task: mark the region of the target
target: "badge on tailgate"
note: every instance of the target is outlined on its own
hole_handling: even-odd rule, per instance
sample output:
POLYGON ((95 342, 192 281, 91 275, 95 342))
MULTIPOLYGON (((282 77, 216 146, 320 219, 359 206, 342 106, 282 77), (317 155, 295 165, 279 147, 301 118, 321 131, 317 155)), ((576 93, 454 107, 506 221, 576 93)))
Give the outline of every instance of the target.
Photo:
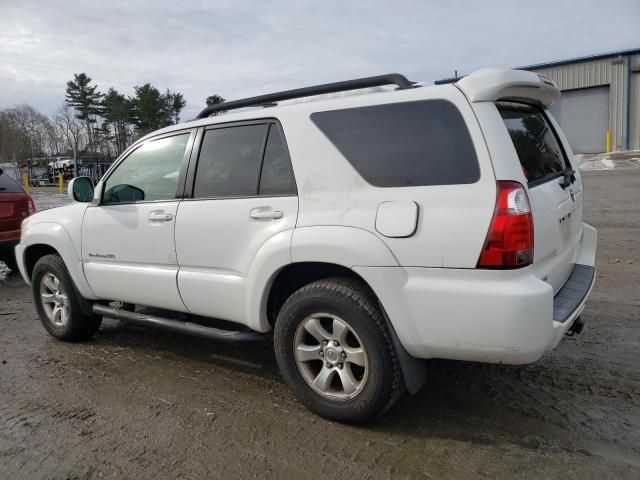
POLYGON ((572 235, 572 225, 571 216, 577 205, 575 201, 575 196, 574 192, 569 190, 570 198, 568 198, 559 204, 557 208, 557 212, 561 230, 563 241, 568 241, 572 235))

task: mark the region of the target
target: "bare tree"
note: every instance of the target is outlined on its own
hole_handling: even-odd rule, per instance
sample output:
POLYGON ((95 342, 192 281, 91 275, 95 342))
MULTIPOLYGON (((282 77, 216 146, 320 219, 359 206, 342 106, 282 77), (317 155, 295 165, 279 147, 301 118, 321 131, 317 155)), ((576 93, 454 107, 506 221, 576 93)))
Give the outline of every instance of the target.
POLYGON ((0 111, 0 159, 21 163, 26 160, 33 162, 36 157, 45 155, 50 147, 47 134, 50 122, 47 118, 28 105, 21 105, 10 109, 0 111))
POLYGON ((63 104, 56 113, 55 118, 55 122, 62 132, 68 147, 73 152, 74 170, 74 177, 78 177, 78 152, 84 127, 83 122, 77 118, 76 112, 67 104, 63 104))

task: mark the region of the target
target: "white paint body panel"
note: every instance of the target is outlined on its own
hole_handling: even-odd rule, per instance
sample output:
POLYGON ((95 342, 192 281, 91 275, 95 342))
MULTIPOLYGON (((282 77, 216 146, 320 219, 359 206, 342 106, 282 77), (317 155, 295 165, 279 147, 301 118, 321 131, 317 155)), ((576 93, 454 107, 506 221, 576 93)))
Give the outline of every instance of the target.
POLYGON ((176 280, 178 269, 175 252, 174 237, 175 218, 178 206, 176 201, 119 205, 91 206, 86 210, 82 232, 82 256, 87 280, 98 297, 180 311, 186 310, 179 295, 176 280), (162 213, 171 215, 173 219, 169 221, 153 221, 148 218, 153 213, 162 213))
POLYGON ((199 315, 215 317, 243 324, 257 325, 255 321, 251 322, 248 314, 251 307, 247 299, 256 295, 247 289, 249 276, 261 274, 252 268, 260 250, 273 238, 278 237, 279 246, 271 255, 279 255, 278 268, 291 262, 290 239, 295 226, 298 208, 298 197, 270 197, 205 199, 180 202, 178 210, 175 236, 177 257, 179 262, 178 285, 182 298, 189 312, 199 315), (250 219, 250 212, 256 209, 282 212, 282 218, 250 219))
POLYGON ((81 233, 83 218, 88 205, 81 203, 75 203, 70 205, 51 209, 38 212, 25 220, 22 226, 22 232, 20 244, 16 248, 16 258, 19 269, 26 282, 30 284, 30 279, 27 274, 24 262, 24 254, 26 249, 32 246, 41 244, 53 247, 60 255, 66 264, 79 292, 86 298, 95 299, 99 298, 93 291, 86 280, 83 271, 81 248, 81 233))

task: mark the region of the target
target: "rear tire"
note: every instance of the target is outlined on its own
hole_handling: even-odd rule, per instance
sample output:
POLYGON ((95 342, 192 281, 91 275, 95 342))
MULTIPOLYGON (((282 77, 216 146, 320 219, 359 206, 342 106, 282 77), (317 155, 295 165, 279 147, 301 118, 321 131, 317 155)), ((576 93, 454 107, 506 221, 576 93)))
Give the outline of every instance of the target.
POLYGON ((374 420, 386 412, 400 396, 405 389, 398 359, 384 319, 379 311, 376 299, 360 281, 340 277, 316 281, 303 287, 290 296, 281 308, 276 321, 274 335, 276 357, 283 377, 299 399, 309 410, 328 419, 351 424, 361 424, 374 420))
POLYGON ((81 341, 91 338, 100 327, 102 318, 98 316, 83 314, 80 302, 84 300, 77 291, 62 259, 57 255, 52 254, 44 256, 38 260, 33 270, 32 279, 32 290, 35 306, 41 321, 46 330, 54 337, 60 340, 72 342, 81 341))

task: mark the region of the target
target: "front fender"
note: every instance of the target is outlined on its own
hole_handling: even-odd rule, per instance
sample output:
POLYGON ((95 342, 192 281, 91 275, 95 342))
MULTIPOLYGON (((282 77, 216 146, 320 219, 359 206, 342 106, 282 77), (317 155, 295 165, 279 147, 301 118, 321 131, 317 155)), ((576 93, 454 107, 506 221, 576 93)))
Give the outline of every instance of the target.
POLYGON ((29 247, 40 244, 49 246, 56 250, 63 260, 75 285, 79 292, 84 298, 91 299, 97 299, 86 280, 83 270, 82 260, 79 253, 76 249, 70 235, 63 225, 53 222, 41 222, 29 225, 22 233, 21 243, 16 248, 16 257, 21 274, 27 283, 31 284, 25 264, 25 253, 29 247))

